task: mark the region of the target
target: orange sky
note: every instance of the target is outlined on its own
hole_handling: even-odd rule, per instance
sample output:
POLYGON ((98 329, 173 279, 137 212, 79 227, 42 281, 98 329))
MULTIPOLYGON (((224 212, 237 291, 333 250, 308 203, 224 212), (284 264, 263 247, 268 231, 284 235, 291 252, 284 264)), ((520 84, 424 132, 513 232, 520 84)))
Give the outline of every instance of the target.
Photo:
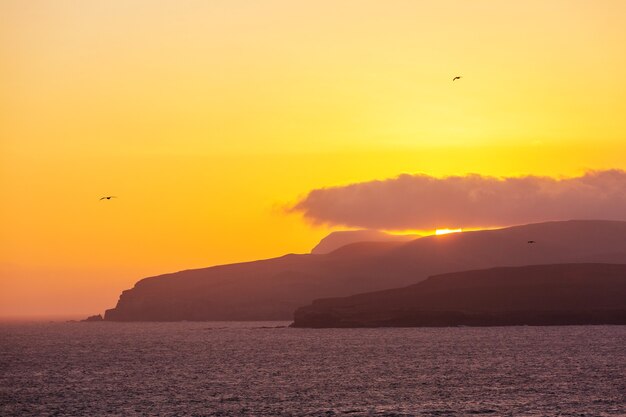
POLYGON ((120 292, 147 275, 310 250, 330 229, 314 227, 282 209, 314 188, 420 172, 440 176, 472 172, 497 176, 534 174, 571 177, 589 169, 626 168, 626 25, 626 1, 311 1, 44 1, 3 0, 0 4, 0 247, 0 316, 98 313, 114 305, 120 292), (97 198, 110 193, 120 198, 102 203, 97 198), (464 76, 452 84, 453 75, 464 76))

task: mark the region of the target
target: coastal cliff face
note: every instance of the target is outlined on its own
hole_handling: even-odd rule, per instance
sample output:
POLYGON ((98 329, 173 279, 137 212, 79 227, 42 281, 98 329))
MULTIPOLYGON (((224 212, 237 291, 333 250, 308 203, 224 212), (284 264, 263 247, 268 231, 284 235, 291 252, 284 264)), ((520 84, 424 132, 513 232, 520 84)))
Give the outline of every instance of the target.
POLYGON ((517 267, 509 267, 460 272, 435 276, 412 286, 339 298, 316 300, 311 305, 297 309, 292 327, 414 327, 529 325, 618 324, 626 324, 626 265, 608 264, 560 264, 517 267))
POLYGON ((541 264, 598 262, 603 263, 626 263, 626 222, 612 221, 568 221, 543 223, 500 229, 425 237, 406 242, 366 242, 349 244, 327 254, 287 255, 279 258, 185 271, 143 279, 132 288, 123 292, 115 308, 106 311, 105 320, 122 321, 235 320, 291 320, 296 308, 306 305, 319 298, 348 296, 353 294, 406 286, 423 280, 432 275, 458 271, 495 267, 541 264))

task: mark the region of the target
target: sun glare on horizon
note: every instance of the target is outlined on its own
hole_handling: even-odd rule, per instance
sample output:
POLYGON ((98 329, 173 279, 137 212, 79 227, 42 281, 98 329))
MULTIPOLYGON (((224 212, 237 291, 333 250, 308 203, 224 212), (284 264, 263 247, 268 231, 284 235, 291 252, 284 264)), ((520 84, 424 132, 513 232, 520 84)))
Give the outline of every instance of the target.
POLYGON ((454 233, 459 233, 463 231, 461 228, 455 229, 443 228, 445 229, 437 229, 436 228, 435 235, 442 235, 454 233))

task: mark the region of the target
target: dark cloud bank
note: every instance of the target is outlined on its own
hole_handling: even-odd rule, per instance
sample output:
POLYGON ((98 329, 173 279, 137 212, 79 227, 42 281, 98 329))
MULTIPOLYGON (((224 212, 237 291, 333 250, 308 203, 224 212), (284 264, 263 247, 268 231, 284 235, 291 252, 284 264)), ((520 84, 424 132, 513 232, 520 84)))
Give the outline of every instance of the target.
POLYGON ((373 181, 313 190, 292 208, 314 223, 392 230, 421 229, 426 230, 442 227, 473 227, 502 226, 552 220, 583 219, 597 219, 626 220, 626 171, 618 170, 592 171, 580 177, 557 179, 549 177, 530 176, 497 178, 474 174, 437 178, 426 175, 402 175, 393 179, 373 181))

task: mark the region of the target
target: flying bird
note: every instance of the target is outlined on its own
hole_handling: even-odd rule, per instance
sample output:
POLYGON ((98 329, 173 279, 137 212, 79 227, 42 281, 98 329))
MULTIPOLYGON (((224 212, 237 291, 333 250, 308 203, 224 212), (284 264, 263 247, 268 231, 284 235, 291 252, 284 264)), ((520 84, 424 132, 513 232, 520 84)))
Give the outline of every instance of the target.
POLYGON ((101 197, 100 200, 105 200, 103 199, 109 200, 113 198, 118 198, 115 196, 103 196, 105 197, 101 197))
POLYGON ((453 79, 453 81, 458 80, 456 79, 460 79, 463 77, 459 76, 455 76, 453 79))
POLYGON ((531 240, 527 241, 528 244, 532 244, 537 243, 533 240, 531 240))

